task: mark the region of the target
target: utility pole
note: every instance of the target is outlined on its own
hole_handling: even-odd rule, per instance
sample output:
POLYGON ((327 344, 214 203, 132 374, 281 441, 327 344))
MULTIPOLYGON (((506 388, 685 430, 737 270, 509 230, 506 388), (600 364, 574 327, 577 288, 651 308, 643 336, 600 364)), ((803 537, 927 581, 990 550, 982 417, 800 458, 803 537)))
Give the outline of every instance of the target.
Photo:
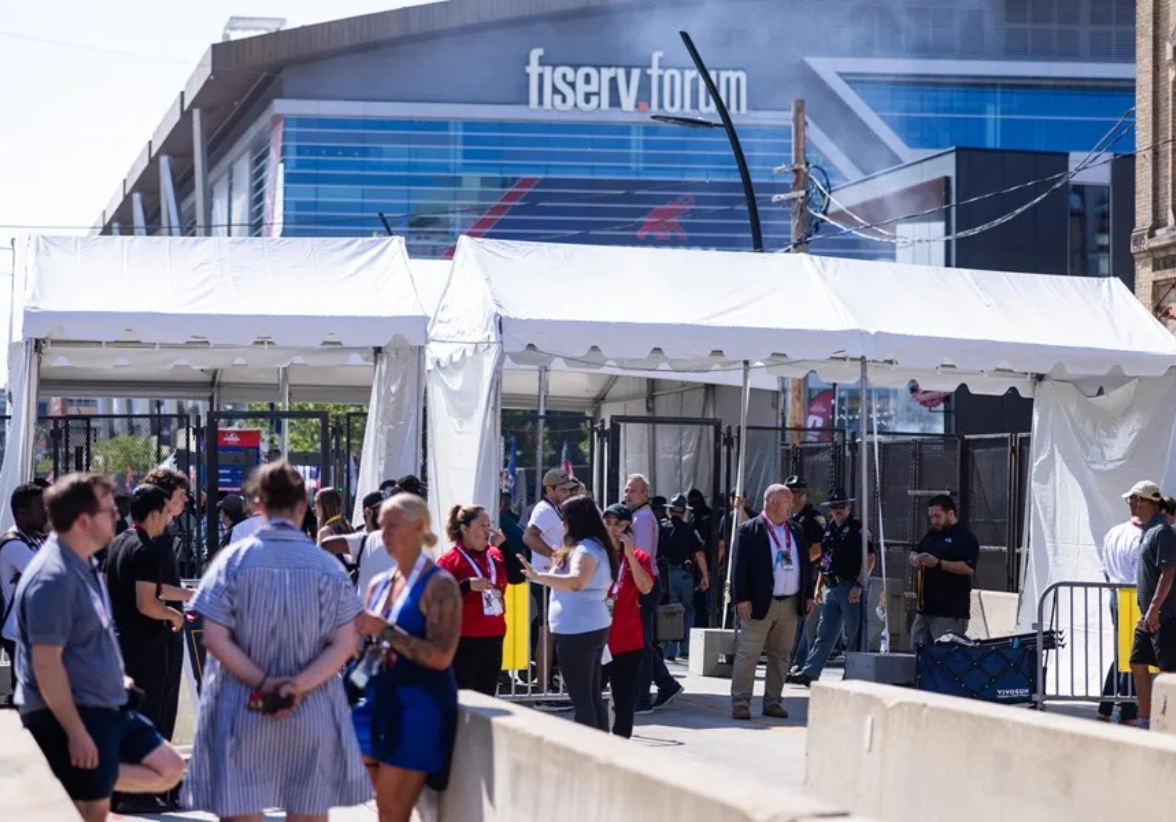
MULTIPOLYGON (((792 148, 791 169, 793 173, 791 208, 791 253, 806 253, 808 249, 809 221, 807 192, 808 184, 807 150, 807 136, 805 102, 802 98, 793 101, 792 112, 792 148)), ((788 423, 791 428, 800 429, 807 425, 806 393, 807 377, 789 379, 789 390, 788 423)), ((792 431, 789 439, 795 444, 803 440, 802 432, 792 431)))

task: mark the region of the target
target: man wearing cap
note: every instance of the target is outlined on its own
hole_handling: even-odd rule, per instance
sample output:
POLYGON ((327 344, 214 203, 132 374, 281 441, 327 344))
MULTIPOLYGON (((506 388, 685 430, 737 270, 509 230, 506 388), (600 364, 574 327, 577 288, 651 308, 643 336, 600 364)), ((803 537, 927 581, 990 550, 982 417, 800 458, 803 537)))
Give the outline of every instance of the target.
POLYGON ((1150 718, 1152 683, 1149 667, 1156 667, 1163 673, 1176 671, 1176 598, 1173 594, 1173 580, 1176 575, 1176 535, 1161 510, 1163 497, 1155 482, 1142 481, 1135 484, 1124 496, 1130 504, 1132 514, 1143 523, 1136 580, 1137 600, 1142 617, 1135 630, 1130 658, 1130 665, 1139 702, 1138 726, 1145 729, 1150 728, 1150 718))
POLYGON ((975 536, 959 522, 955 501, 946 494, 933 496, 928 503, 928 514, 931 527, 909 559, 916 572, 917 615, 912 626, 912 641, 915 645, 932 643, 949 632, 965 637, 968 628, 972 582, 979 556, 979 544, 975 536))
POLYGON ((868 544, 869 563, 863 574, 862 559, 862 523, 851 515, 850 503, 854 502, 843 488, 834 488, 824 504, 830 509, 830 520, 823 534, 818 566, 825 592, 815 643, 795 681, 806 687, 819 678, 834 646, 844 627, 848 636, 848 650, 859 651, 864 633, 864 613, 863 596, 867 579, 873 568, 875 549, 872 543, 868 544))
MULTIPOLYGON (((366 601, 369 584, 376 576, 396 569, 396 564, 385 548, 378 522, 380 509, 388 495, 383 489, 368 493, 362 500, 365 531, 330 537, 322 541, 321 547, 331 553, 348 557, 356 581, 358 594, 366 601)), ((390 488, 398 490, 394 483, 390 488)))
MULTIPOLYGON (((810 563, 816 564, 821 557, 822 541, 825 529, 825 521, 808 501, 808 486, 804 479, 797 475, 791 475, 783 483, 793 494, 793 508, 792 521, 801 528, 809 547, 810 563)), ((794 680, 793 671, 798 674, 805 664, 815 637, 820 615, 822 599, 819 595, 816 599, 817 604, 812 613, 807 616, 798 630, 798 636, 791 661, 790 682, 794 680)))
POLYGON ((687 497, 679 493, 669 503, 669 518, 661 524, 659 547, 668 565, 669 586, 671 595, 684 609, 684 639, 680 642, 667 642, 665 653, 669 661, 675 661, 681 649, 682 657, 688 657, 690 632, 694 622, 695 569, 700 572, 699 590, 706 591, 709 587, 709 577, 704 544, 692 526, 686 522, 685 515, 688 505, 687 497))
POLYGON ((783 484, 772 484, 765 490, 763 513, 739 526, 733 551, 733 595, 741 624, 731 685, 732 717, 738 720, 751 720, 750 705, 754 688, 756 668, 762 652, 767 654, 763 708, 764 717, 786 719, 789 715, 782 705, 782 693, 799 621, 811 613, 814 606, 809 551, 803 532, 792 520, 792 492, 783 484))
MULTIPOLYGON (((544 573, 549 569, 552 555, 563 544, 564 532, 563 521, 559 509, 577 483, 563 470, 554 467, 543 476, 544 497, 534 507, 523 536, 524 542, 531 553, 531 563, 537 573, 544 573)), ((554 657, 554 636, 547 629, 547 611, 549 598, 546 587, 532 583, 530 589, 534 611, 531 619, 538 620, 537 632, 534 639, 535 659, 538 665, 539 688, 542 693, 548 692, 549 678, 554 657)), ((550 708, 554 706, 543 705, 538 707, 550 708)))

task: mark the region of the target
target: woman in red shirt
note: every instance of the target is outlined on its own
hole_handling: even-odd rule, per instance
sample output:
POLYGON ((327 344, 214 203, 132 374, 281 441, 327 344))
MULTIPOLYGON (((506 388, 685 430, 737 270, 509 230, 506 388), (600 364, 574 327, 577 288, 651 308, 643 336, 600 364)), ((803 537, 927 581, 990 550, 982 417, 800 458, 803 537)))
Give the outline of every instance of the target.
POLYGON ((487 512, 480 506, 458 506, 453 507, 447 520, 446 531, 454 546, 437 561, 437 565, 449 571, 458 582, 462 593, 461 637, 453 664, 454 672, 459 688, 474 690, 492 696, 496 695, 502 666, 503 643, 506 632, 505 607, 505 593, 508 582, 505 560, 498 547, 505 539, 501 533, 492 529, 487 512))
POLYGON ((635 547, 631 529, 632 511, 624 504, 614 504, 606 509, 603 518, 621 562, 618 577, 609 595, 612 606, 612 622, 607 646, 613 660, 603 668, 603 678, 610 683, 614 708, 613 734, 626 738, 631 738, 638 692, 638 678, 644 643, 639 597, 652 590, 654 583, 649 554, 635 547))

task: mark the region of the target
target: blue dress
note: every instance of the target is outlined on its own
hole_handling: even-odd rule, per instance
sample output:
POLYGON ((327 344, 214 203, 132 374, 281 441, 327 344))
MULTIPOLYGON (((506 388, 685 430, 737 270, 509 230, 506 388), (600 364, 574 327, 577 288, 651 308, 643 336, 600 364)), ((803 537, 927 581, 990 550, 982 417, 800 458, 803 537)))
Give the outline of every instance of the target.
MULTIPOLYGON (((352 710, 352 719, 361 750, 366 757, 385 765, 430 774, 429 786, 439 790, 444 788, 456 730, 457 685, 451 668, 442 671, 426 668, 398 654, 394 664, 370 678, 361 699, 352 710)), ((421 597, 432 575, 440 569, 432 564, 413 585, 396 620, 396 625, 413 637, 426 637, 426 619, 420 608, 421 597)), ((390 572, 375 578, 368 609, 380 614, 391 576, 390 572)))

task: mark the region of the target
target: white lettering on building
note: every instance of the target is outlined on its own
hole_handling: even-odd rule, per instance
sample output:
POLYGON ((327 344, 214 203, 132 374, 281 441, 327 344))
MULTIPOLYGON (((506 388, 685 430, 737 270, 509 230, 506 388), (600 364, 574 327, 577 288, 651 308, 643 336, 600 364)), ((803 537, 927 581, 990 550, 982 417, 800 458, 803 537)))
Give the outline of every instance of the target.
MULTIPOLYGON (((533 48, 525 70, 529 81, 529 107, 534 110, 577 111, 589 112, 617 110, 625 112, 680 114, 696 113, 711 114, 716 112, 705 82, 694 67, 682 69, 662 66, 664 52, 658 51, 652 54, 649 68, 612 66, 604 67, 543 64, 544 48, 533 48)), ((746 70, 712 69, 709 73, 729 111, 735 115, 747 112, 748 80, 746 70)))

